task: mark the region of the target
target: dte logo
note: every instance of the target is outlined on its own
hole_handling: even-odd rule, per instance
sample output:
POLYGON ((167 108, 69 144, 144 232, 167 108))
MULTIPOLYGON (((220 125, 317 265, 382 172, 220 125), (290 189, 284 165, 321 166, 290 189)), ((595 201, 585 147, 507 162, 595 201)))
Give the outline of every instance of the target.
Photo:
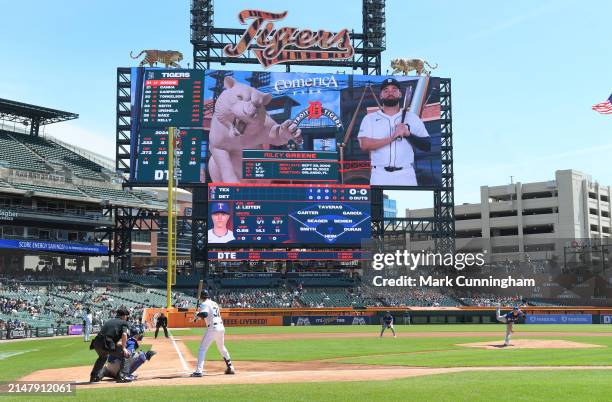
POLYGON ((218 252, 217 254, 217 258, 221 260, 222 259, 236 259, 236 252, 218 252))

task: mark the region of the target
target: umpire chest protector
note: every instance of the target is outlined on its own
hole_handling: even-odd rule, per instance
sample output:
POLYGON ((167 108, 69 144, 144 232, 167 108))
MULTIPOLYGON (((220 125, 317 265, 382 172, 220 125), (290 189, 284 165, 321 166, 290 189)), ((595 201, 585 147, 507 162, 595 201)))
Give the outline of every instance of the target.
POLYGON ((103 326, 89 348, 93 349, 94 342, 96 342, 105 349, 109 351, 113 351, 116 347, 116 343, 122 338, 123 333, 128 333, 129 329, 129 324, 127 321, 116 318, 107 321, 103 326))

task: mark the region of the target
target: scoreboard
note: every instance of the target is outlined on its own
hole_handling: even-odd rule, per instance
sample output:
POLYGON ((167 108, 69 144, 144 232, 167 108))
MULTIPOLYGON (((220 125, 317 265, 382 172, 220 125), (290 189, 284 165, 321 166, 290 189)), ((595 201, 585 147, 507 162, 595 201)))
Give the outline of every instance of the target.
MULTIPOLYGON (((136 171, 137 177, 144 178, 153 182, 165 182, 168 178, 168 148, 169 134, 168 129, 142 129, 138 141, 139 156, 136 171)), ((177 144, 177 151, 179 162, 178 169, 176 173, 179 182, 199 182, 201 178, 202 153, 202 147, 206 148, 206 142, 203 138, 203 131, 198 129, 180 129, 177 144)))
POLYGON ((370 191, 368 186, 353 186, 305 184, 299 185, 266 185, 244 184, 226 185, 222 183, 211 183, 209 187, 209 244, 256 245, 279 244, 302 244, 327 246, 332 245, 360 246, 362 240, 371 238, 370 191), (223 221, 214 217, 217 212, 229 215, 229 219, 223 221))
POLYGON ((168 171, 169 127, 178 127, 180 135, 175 144, 176 176, 180 184, 200 183, 206 180, 205 165, 208 142, 208 134, 203 130, 204 116, 204 76, 202 71, 182 69, 132 68, 131 72, 132 80, 131 94, 132 98, 131 123, 131 181, 162 186, 168 181, 168 171))

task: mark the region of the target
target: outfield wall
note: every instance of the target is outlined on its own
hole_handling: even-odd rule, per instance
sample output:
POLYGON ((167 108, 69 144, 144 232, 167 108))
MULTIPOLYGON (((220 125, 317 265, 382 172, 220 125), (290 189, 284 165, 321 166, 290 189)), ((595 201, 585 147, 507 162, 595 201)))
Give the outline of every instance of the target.
MULTIPOLYGON (((449 324, 458 323, 481 324, 496 323, 496 307, 440 307, 436 308, 420 307, 405 308, 394 307, 387 308, 374 307, 365 309, 343 308, 292 308, 284 309, 280 308, 264 309, 227 308, 221 311, 226 326, 269 326, 312 325, 379 325, 385 312, 389 311, 394 315, 396 324, 449 324)), ((528 307, 523 309, 527 314, 528 319, 526 323, 543 324, 612 324, 612 308, 588 307, 528 307)), ((155 318, 163 311, 168 318, 168 327, 175 328, 204 327, 204 321, 191 322, 196 309, 172 309, 150 308, 145 310, 144 317, 149 328, 155 326, 155 318)), ((502 312, 509 312, 509 308, 502 308, 502 312)))
MULTIPOLYGON (((495 307, 435 308, 413 307, 415 308, 368 308, 362 309, 340 308, 305 309, 296 308, 286 309, 223 309, 222 314, 226 326, 289 326, 322 325, 379 325, 385 312, 389 311, 394 315, 396 324, 487 324, 496 323, 495 307)), ((612 308, 590 307, 529 307, 524 309, 527 314, 526 324, 601 324, 612 325, 612 308)), ((167 315, 170 328, 204 327, 204 320, 193 322, 195 309, 174 309, 150 308, 143 311, 148 328, 155 328, 155 320, 161 311, 167 315)), ((69 335, 82 335, 81 325, 63 325, 45 328, 0 330, 0 340, 69 335)), ((100 328, 95 325, 92 332, 96 333, 100 328)), ((506 308, 501 311, 506 312, 511 309, 506 308)))

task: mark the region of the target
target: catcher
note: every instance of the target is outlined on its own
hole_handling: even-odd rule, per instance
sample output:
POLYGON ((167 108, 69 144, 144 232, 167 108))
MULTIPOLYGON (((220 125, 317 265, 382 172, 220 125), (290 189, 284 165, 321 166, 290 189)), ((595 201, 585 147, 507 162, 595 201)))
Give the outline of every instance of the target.
MULTIPOLYGON (((127 341, 126 348, 130 353, 130 357, 128 358, 129 374, 131 380, 135 380, 138 376, 133 373, 147 361, 148 361, 157 353, 152 350, 146 352, 138 351, 139 346, 139 341, 142 341, 143 337, 143 329, 139 326, 132 326, 130 329, 129 337, 127 341)), ((118 375, 120 367, 120 363, 119 359, 111 355, 109 356, 106 364, 105 364, 103 373, 104 377, 118 378, 118 375)))
POLYGON ((504 347, 510 346, 510 338, 513 332, 513 324, 519 320, 521 316, 525 319, 526 315, 516 304, 512 311, 507 313, 503 315, 500 314, 500 306, 497 307, 496 314, 497 321, 501 322, 506 324, 506 332, 505 336, 504 347))

